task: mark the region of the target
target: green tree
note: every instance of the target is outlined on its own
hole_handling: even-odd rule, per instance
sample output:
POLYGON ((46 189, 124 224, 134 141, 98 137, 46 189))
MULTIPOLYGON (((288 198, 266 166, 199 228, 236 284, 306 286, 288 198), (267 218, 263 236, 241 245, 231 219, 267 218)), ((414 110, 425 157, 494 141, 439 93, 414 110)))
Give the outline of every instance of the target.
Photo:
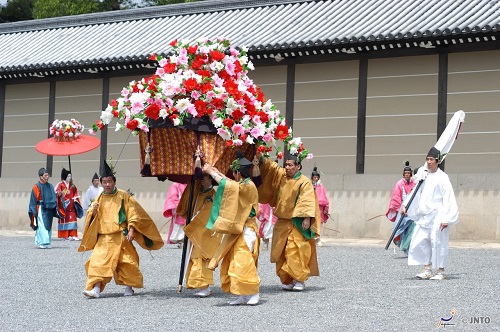
POLYGON ((108 11, 133 8, 137 5, 131 0, 34 0, 33 17, 36 19, 65 16, 91 13, 108 11))
POLYGON ((183 3, 187 3, 191 2, 204 1, 202 0, 142 0, 141 7, 157 6, 161 5, 165 5, 183 3))
POLYGON ((9 22, 13 22, 27 20, 33 20, 33 10, 34 0, 9 0, 5 6, 0 6, 0 23, 9 22))

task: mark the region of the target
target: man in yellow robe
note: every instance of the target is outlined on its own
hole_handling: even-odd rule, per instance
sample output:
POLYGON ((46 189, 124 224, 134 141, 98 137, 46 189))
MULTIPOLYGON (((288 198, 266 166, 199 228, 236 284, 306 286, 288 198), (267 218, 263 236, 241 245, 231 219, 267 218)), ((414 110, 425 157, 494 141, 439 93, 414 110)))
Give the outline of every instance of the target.
POLYGON ((258 193, 254 183, 250 179, 250 170, 252 163, 238 151, 236 160, 232 163, 231 167, 235 181, 228 178, 213 167, 205 163, 203 172, 210 174, 215 181, 219 183, 210 220, 206 226, 212 230, 224 232, 221 244, 210 263, 209 268, 215 268, 222 259, 220 275, 221 287, 223 291, 240 296, 228 304, 233 305, 258 305, 260 298, 259 292, 260 284, 260 279, 257 272, 259 249, 259 239, 256 218, 258 211, 258 193))
POLYGON ((300 172, 302 167, 300 157, 292 155, 285 162, 285 168, 280 167, 277 163, 271 161, 258 152, 257 158, 262 179, 262 184, 258 186, 259 202, 264 204, 268 203, 275 208, 274 212, 278 219, 273 230, 273 237, 270 257, 272 262, 276 264, 276 272, 282 284, 282 289, 287 290, 302 291, 305 287, 305 281, 311 276, 318 276, 319 272, 314 238, 319 236, 320 212, 313 186, 310 180, 300 172))
POLYGON ((143 276, 139 267, 139 256, 132 242, 134 240, 143 248, 149 250, 156 250, 161 248, 164 243, 154 222, 137 201, 127 192, 116 188, 116 178, 108 165, 104 161, 104 168, 101 172, 100 181, 103 187, 103 191, 91 205, 87 212, 83 237, 78 251, 94 250, 85 264, 87 278, 86 287, 83 293, 87 298, 98 298, 113 276, 117 285, 126 285, 124 295, 129 296, 134 294, 133 288, 143 288, 143 276))
MULTIPOLYGON (((191 242, 192 248, 186 272, 186 288, 196 290, 194 296, 203 298, 211 295, 214 282, 213 274, 213 270, 208 268, 208 264, 214 253, 220 243, 220 236, 206 228, 212 207, 215 194, 212 178, 206 174, 201 175, 201 161, 198 155, 195 162, 196 168, 201 180, 196 180, 192 196, 193 202, 191 220, 184 228, 185 233, 191 242)), ((184 191, 177 208, 177 214, 187 219, 190 186, 188 186, 184 191)))

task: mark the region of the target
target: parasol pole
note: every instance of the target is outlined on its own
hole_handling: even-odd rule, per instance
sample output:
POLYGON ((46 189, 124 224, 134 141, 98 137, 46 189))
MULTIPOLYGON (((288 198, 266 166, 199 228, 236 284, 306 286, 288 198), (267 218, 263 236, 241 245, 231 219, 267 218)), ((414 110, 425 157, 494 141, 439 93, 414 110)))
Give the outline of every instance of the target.
MULTIPOLYGON (((186 234, 184 237, 182 254, 181 261, 178 286, 178 293, 182 293, 182 287, 185 273, 186 263, 186 259, 188 248, 189 242, 186 234)), ((188 225, 191 219, 192 215, 193 194, 194 190, 195 179, 195 175, 192 175, 190 185, 188 201, 188 207, 186 221, 186 226, 188 225)))
POLYGON ((70 173, 72 173, 71 168, 71 162, 70 155, 68 155, 69 169, 70 173))

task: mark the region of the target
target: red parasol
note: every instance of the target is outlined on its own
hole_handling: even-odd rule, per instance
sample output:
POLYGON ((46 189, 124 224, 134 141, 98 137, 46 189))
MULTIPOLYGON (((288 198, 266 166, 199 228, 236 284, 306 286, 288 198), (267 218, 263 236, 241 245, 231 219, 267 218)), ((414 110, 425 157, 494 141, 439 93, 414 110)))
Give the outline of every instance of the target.
POLYGON ((44 140, 38 143, 35 147, 37 151, 43 154, 55 156, 69 156, 73 155, 80 154, 90 151, 96 148, 100 145, 99 139, 95 137, 81 134, 77 139, 70 141, 57 141, 52 137, 44 140))
POLYGON ((35 149, 42 154, 54 156, 68 156, 70 172, 71 170, 71 163, 70 156, 87 152, 97 148, 100 144, 99 139, 95 137, 79 134, 79 122, 73 119, 72 118, 71 122, 55 120, 51 127, 50 132, 55 135, 36 144, 35 149), (64 133, 72 133, 69 135, 64 133))

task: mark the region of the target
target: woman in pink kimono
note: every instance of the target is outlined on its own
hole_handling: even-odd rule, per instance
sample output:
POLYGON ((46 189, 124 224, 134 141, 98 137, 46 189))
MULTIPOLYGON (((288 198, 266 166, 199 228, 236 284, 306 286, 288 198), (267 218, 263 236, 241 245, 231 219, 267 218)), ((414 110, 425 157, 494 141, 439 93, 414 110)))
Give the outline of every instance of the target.
POLYGON ((259 236, 263 242, 262 250, 268 250, 269 242, 272 237, 273 232, 273 228, 278 218, 273 214, 273 208, 268 204, 264 204, 258 203, 259 211, 257 219, 258 219, 260 223, 259 228, 259 236))
MULTIPOLYGON (((327 222, 329 215, 329 202, 325 187, 322 184, 320 180, 320 174, 317 170, 317 167, 314 167, 311 176, 311 180, 314 188, 318 202, 320 210, 321 220, 321 227, 327 222)), ((322 246, 321 238, 320 240, 319 236, 316 240, 317 245, 322 246)), ((320 234, 323 234, 323 231, 321 230, 320 234)))
POLYGON ((170 186, 168 191, 164 206, 163 214, 165 218, 171 218, 168 236, 167 241, 168 244, 178 244, 180 249, 180 245, 183 241, 184 237, 184 233, 183 228, 186 222, 185 218, 177 214, 176 210, 179 203, 181 197, 187 185, 175 182, 170 186))

